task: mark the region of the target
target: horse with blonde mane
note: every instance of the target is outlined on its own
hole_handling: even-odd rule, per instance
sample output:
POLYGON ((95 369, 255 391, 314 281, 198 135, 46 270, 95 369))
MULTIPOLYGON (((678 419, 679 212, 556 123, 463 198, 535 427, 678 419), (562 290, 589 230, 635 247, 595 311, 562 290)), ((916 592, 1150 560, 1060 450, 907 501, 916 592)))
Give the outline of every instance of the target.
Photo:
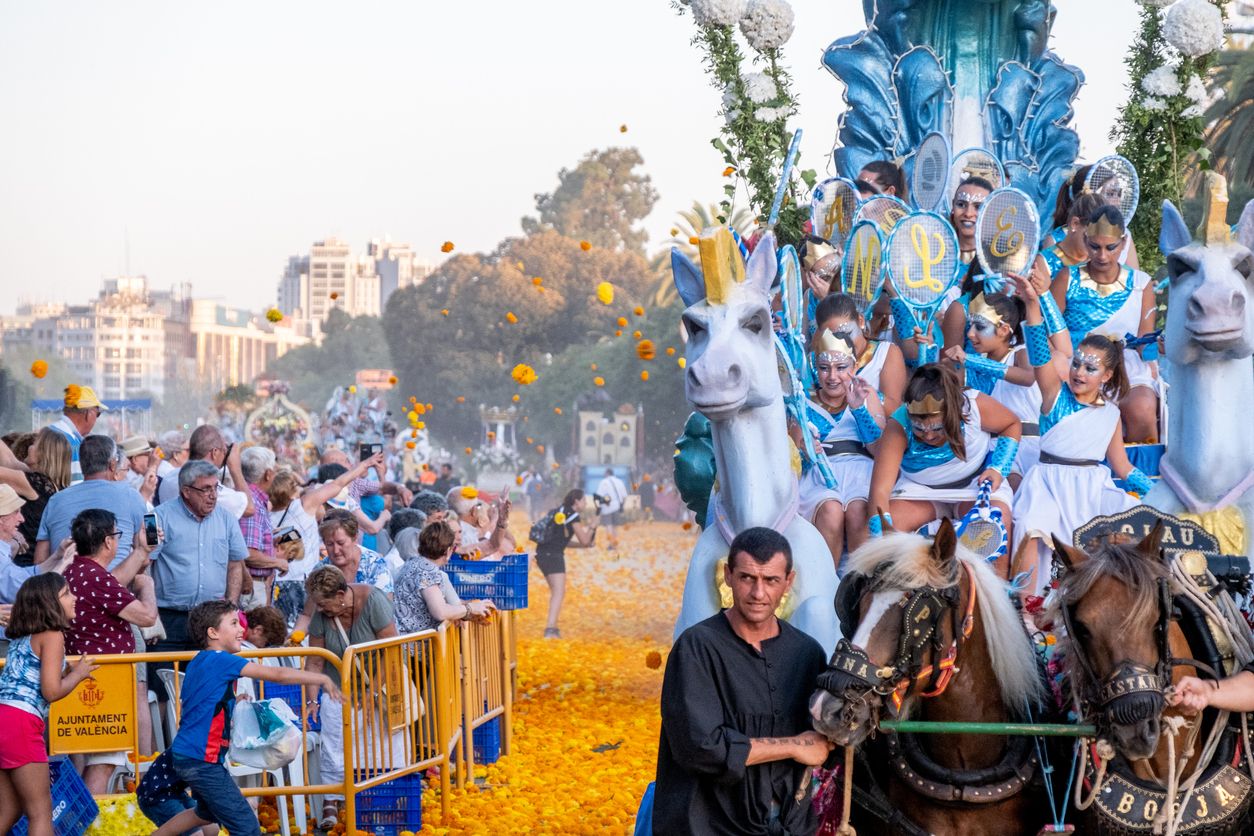
MULTIPOLYGON (((951 522, 943 520, 934 539, 907 533, 890 533, 855 550, 837 596, 837 612, 847 639, 842 639, 810 702, 815 728, 840 746, 861 746, 877 729, 880 716, 936 721, 1016 722, 1038 713, 1045 691, 1034 650, 1008 587, 988 563, 959 547, 951 522)), ((918 833, 999 836, 1036 833, 1049 816, 1038 784, 1032 780, 1040 764, 1032 738, 974 734, 916 735, 888 733, 861 750, 872 790, 858 793, 863 806, 853 816, 860 833, 918 833)))

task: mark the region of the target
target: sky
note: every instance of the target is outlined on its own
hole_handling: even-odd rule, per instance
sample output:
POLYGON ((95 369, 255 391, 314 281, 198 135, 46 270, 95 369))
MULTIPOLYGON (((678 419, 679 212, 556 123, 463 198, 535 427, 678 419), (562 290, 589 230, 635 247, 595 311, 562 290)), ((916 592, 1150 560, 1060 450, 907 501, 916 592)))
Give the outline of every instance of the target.
MULTIPOLYGON (((103 277, 145 273, 154 289, 191 281, 195 295, 261 311, 271 304, 287 257, 330 235, 347 240, 360 252, 370 238, 388 235, 438 264, 445 239, 462 251, 489 251, 534 211, 534 194, 554 189, 558 172, 594 149, 627 144, 638 147, 661 198, 646 224, 653 247, 666 237, 677 211, 721 198, 723 162, 708 140, 717 134, 719 93, 709 85, 691 38, 696 24, 664 0, 550 0, 466 3, 294 0, 192 2, 68 0, 60 3, 0 3, 0 313, 11 314, 20 300, 83 302, 95 295, 103 277)), ((1089 81, 1075 104, 1083 157, 1093 159, 1112 150, 1107 135, 1127 91, 1123 59, 1138 22, 1136 0, 1054 0, 1059 10, 1051 44, 1064 60, 1082 67, 1089 81)), ((840 86, 819 64, 825 46, 864 27, 861 0, 793 0, 797 29, 784 51, 801 105, 790 126, 803 128, 802 166, 827 171, 841 105, 840 86)))

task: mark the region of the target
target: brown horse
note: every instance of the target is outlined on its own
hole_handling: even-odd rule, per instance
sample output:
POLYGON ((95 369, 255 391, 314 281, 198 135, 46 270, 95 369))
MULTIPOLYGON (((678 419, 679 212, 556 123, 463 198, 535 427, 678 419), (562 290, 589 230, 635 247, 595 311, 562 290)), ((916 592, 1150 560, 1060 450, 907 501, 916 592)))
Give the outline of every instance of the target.
MULTIPOLYGON (((1059 585, 1047 615, 1066 633, 1060 640, 1069 686, 1083 722, 1096 724, 1099 737, 1113 746, 1114 756, 1102 764, 1105 786, 1089 792, 1095 803, 1089 811, 1086 832, 1103 833, 1151 832, 1155 823, 1164 824, 1171 748, 1177 752, 1176 775, 1191 776, 1198 766, 1215 721, 1214 712, 1191 716, 1166 703, 1165 689, 1185 675, 1197 675, 1195 653, 1178 616, 1189 603, 1176 598, 1179 591, 1159 546, 1161 527, 1157 528, 1138 544, 1105 544, 1089 555, 1054 538, 1055 555, 1061 563, 1059 585), (1178 728, 1169 747, 1170 728, 1178 728)), ((1236 732, 1217 731, 1215 752, 1189 797, 1182 799, 1184 823, 1198 819, 1210 821, 1208 833, 1240 833, 1250 801, 1249 779, 1227 766, 1237 756, 1236 732)), ((1097 765, 1088 769, 1088 782, 1098 779, 1097 765)), ((1221 667, 1223 663, 1212 657, 1204 666, 1221 667)), ((1103 746, 1090 747, 1096 758, 1103 746)))
MULTIPOLYGON (((1032 646, 1005 583, 986 562, 959 550, 951 524, 944 520, 934 540, 913 534, 892 533, 866 544, 850 555, 851 571, 836 599, 848 640, 843 638, 810 703, 815 728, 841 746, 858 746, 874 732, 881 714, 932 721, 1010 722, 1023 719, 1029 705, 1036 709, 1044 692, 1032 646)), ((1048 816, 1037 789, 1028 785, 1037 765, 1034 743, 1026 737, 967 735, 887 735, 862 751, 869 773, 884 793, 878 805, 907 817, 887 822, 855 810, 858 833, 921 833, 996 836, 1036 833, 1048 816)))

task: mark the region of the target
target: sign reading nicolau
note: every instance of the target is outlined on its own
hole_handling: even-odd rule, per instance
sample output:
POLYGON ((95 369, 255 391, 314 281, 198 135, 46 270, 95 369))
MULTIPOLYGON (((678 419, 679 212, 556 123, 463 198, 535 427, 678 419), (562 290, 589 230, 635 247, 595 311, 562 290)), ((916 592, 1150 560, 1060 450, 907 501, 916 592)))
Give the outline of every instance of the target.
POLYGON ((114 664, 100 666, 90 678, 83 680, 71 694, 51 705, 48 724, 49 750, 54 754, 108 752, 134 749, 135 739, 136 698, 133 668, 129 665, 114 664))

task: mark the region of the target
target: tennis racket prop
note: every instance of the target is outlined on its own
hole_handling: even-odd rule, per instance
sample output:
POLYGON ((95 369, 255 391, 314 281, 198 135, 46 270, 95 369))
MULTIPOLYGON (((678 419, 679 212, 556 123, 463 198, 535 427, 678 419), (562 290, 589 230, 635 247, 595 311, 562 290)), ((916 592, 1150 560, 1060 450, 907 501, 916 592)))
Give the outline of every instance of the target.
POLYGON ((824 239, 837 248, 842 248, 853 227, 853 219, 858 207, 858 193, 854 182, 844 178, 831 178, 818 183, 813 189, 811 199, 811 221, 813 234, 824 239))
POLYGON ((901 200, 891 195, 877 195, 862 201, 859 205, 854 217, 855 227, 860 221, 869 220, 875 222, 883 235, 888 236, 900 221, 910 214, 910 208, 901 200))
POLYGON ((897 294, 910 310, 923 334, 928 334, 938 308, 958 278, 958 272, 961 265, 957 236, 950 223, 935 213, 919 212, 908 216, 897 225, 888 241, 888 278, 897 294))
POLYGON ((946 202, 952 201, 953 196, 958 187, 968 180, 978 177, 988 181, 996 190, 1007 184, 1005 171, 997 156, 987 149, 979 147, 972 147, 959 152, 954 158, 950 166, 948 183, 945 194, 946 202))
POLYGON ((980 209, 975 226, 976 256, 985 273, 985 287, 1000 289, 1004 283, 1004 277, 1010 273, 1027 276, 1037 255, 1040 218, 1035 204, 1024 192, 1012 187, 1003 187, 991 193, 980 209))
POLYGON ((947 196, 945 192, 948 179, 952 151, 950 144, 946 137, 938 132, 932 132, 925 136, 914 155, 910 181, 910 197, 916 209, 922 211, 938 211, 944 204, 947 196))
POLYGON ((826 486, 830 489, 836 488, 836 481, 825 454, 815 447, 813 436, 806 417, 807 381, 811 378, 804 339, 806 319, 804 289, 799 259, 794 248, 790 245, 779 250, 781 309, 784 329, 776 333, 776 344, 787 411, 801 430, 802 444, 801 452, 806 461, 817 468, 826 486))
POLYGON ((1086 177, 1085 184, 1086 189, 1097 194, 1119 209, 1126 225, 1130 225, 1139 204, 1140 193, 1139 176, 1134 165, 1124 157, 1117 155, 1112 155, 1100 159, 1093 165, 1086 177))
POLYGON ((984 478, 979 484, 975 504, 957 524, 956 531, 958 542, 963 548, 989 562, 994 562, 1008 553, 1008 534, 1003 522, 1001 510, 991 505, 992 481, 984 478))
POLYGON ((884 241, 877 223, 869 219, 855 225, 846 245, 841 267, 841 288, 843 292, 861 301, 864 310, 869 310, 878 298, 884 282, 884 241))

